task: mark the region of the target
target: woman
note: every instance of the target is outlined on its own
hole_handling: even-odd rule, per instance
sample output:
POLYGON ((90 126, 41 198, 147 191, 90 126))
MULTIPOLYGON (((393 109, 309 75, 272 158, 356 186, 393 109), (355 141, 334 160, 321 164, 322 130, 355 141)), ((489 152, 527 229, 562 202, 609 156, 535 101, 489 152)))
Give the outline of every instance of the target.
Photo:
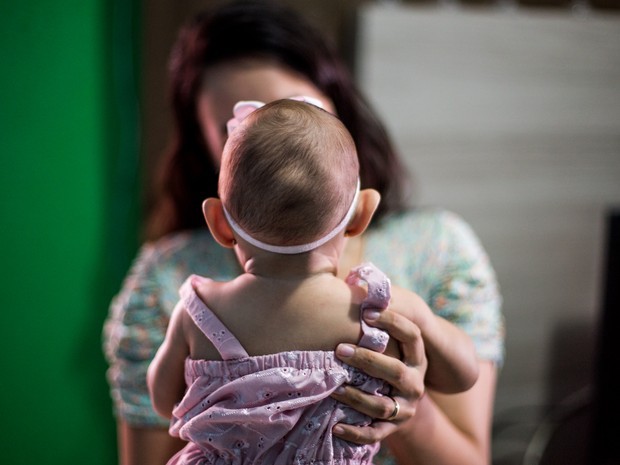
MULTIPOLYGON (((340 359, 388 382, 400 408, 395 420, 386 421, 395 411, 391 399, 368 396, 350 387, 335 397, 378 420, 364 429, 340 424, 333 429, 336 436, 359 443, 382 441, 386 449, 383 463, 482 464, 490 462, 490 431, 497 367, 503 359, 503 339, 500 300, 493 272, 475 235, 461 219, 447 211, 406 209, 404 169, 382 126, 355 87, 345 67, 321 36, 295 13, 266 2, 234 2, 216 11, 199 15, 182 30, 171 56, 171 85, 176 139, 161 168, 160 188, 148 223, 148 241, 142 248, 118 296, 113 301, 105 328, 105 349, 110 364, 109 377, 119 425, 119 447, 122 464, 163 463, 183 445, 167 434, 168 423, 154 413, 149 401, 145 379, 146 369, 163 339, 170 314, 178 298, 178 287, 191 272, 226 281, 240 273, 235 257, 218 246, 204 227, 200 206, 204 198, 216 196, 217 169, 233 104, 241 100, 271 101, 301 94, 319 99, 346 124, 356 143, 359 155, 362 187, 379 190, 383 202, 369 230, 362 237, 349 239, 340 268, 343 274, 363 261, 371 261, 389 274, 394 284, 417 292, 436 313, 463 328, 474 340, 480 361, 480 376, 472 390, 454 395, 433 391, 433 386, 423 386, 425 358, 419 328, 388 310, 370 324, 386 329, 401 345, 405 363, 355 346, 342 343, 336 350, 340 359)), ((390 306, 397 307, 400 301, 395 297, 390 306)))

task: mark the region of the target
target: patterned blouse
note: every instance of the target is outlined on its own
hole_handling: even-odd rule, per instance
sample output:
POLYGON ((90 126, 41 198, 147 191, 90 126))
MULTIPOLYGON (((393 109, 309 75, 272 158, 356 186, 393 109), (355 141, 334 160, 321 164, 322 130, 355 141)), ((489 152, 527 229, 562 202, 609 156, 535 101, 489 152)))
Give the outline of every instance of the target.
MULTIPOLYGON (((404 213, 385 218, 379 226, 365 232, 365 261, 370 261, 388 274, 393 284, 414 291, 424 299, 433 311, 463 329, 474 341, 479 358, 502 364, 504 356, 504 322, 501 310, 501 298, 495 275, 487 256, 474 232, 459 216, 447 211, 435 209, 415 209, 404 213)), ((217 244, 206 229, 172 234, 142 247, 129 272, 120 291, 113 300, 104 327, 104 350, 109 364, 108 375, 116 415, 135 426, 169 426, 169 421, 157 415, 151 406, 146 383, 146 371, 164 337, 171 313, 179 298, 179 288, 190 274, 197 274, 217 280, 230 280, 241 271, 233 253, 217 244)), ((394 463, 385 453, 375 457, 375 465, 394 463)))

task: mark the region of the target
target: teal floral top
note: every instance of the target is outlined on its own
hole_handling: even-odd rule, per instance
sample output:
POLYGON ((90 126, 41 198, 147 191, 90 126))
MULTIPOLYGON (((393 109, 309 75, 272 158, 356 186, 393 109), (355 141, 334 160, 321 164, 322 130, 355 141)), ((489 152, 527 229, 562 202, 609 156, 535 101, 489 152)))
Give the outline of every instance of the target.
MULTIPOLYGON (((388 217, 378 227, 365 232, 365 261, 369 261, 388 274, 393 284, 414 291, 426 301, 433 311, 463 329, 473 340, 480 358, 502 365, 504 354, 504 324, 501 309, 501 299, 495 275, 485 252, 471 228, 458 216, 450 212, 434 209, 417 209, 388 217)), ((142 247, 120 291, 113 300, 104 327, 104 350, 109 364, 108 375, 116 415, 135 426, 168 426, 168 420, 156 415, 151 406, 146 384, 146 371, 164 337, 171 313, 178 300, 178 289, 188 276, 193 273, 219 280, 228 280, 240 273, 240 267, 231 251, 218 245, 206 229, 172 234, 142 247)), ((376 458, 375 465, 394 463, 384 455, 376 458)))

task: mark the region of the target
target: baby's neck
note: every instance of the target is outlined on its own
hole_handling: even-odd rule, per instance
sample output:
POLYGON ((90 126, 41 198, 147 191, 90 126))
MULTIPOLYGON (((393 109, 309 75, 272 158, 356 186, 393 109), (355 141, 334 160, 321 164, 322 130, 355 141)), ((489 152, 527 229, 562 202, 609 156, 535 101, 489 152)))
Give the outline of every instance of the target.
POLYGON ((293 280, 297 281, 313 277, 319 275, 336 275, 338 271, 338 265, 336 260, 329 256, 313 252, 303 254, 295 255, 260 254, 253 257, 246 262, 245 267, 245 272, 261 278, 292 281, 293 280))

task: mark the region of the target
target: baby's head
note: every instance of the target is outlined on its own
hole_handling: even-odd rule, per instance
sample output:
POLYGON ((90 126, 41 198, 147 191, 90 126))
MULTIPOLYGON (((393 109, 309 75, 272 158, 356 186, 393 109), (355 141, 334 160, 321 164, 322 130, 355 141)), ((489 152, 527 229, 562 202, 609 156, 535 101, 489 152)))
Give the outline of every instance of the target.
POLYGON ((272 102, 251 113, 230 135, 223 152, 219 183, 219 195, 227 212, 243 231, 259 241, 276 246, 290 246, 310 243, 323 237, 335 228, 347 215, 356 195, 358 184, 359 165, 355 145, 348 131, 337 117, 311 104, 294 100, 286 99, 272 102))

